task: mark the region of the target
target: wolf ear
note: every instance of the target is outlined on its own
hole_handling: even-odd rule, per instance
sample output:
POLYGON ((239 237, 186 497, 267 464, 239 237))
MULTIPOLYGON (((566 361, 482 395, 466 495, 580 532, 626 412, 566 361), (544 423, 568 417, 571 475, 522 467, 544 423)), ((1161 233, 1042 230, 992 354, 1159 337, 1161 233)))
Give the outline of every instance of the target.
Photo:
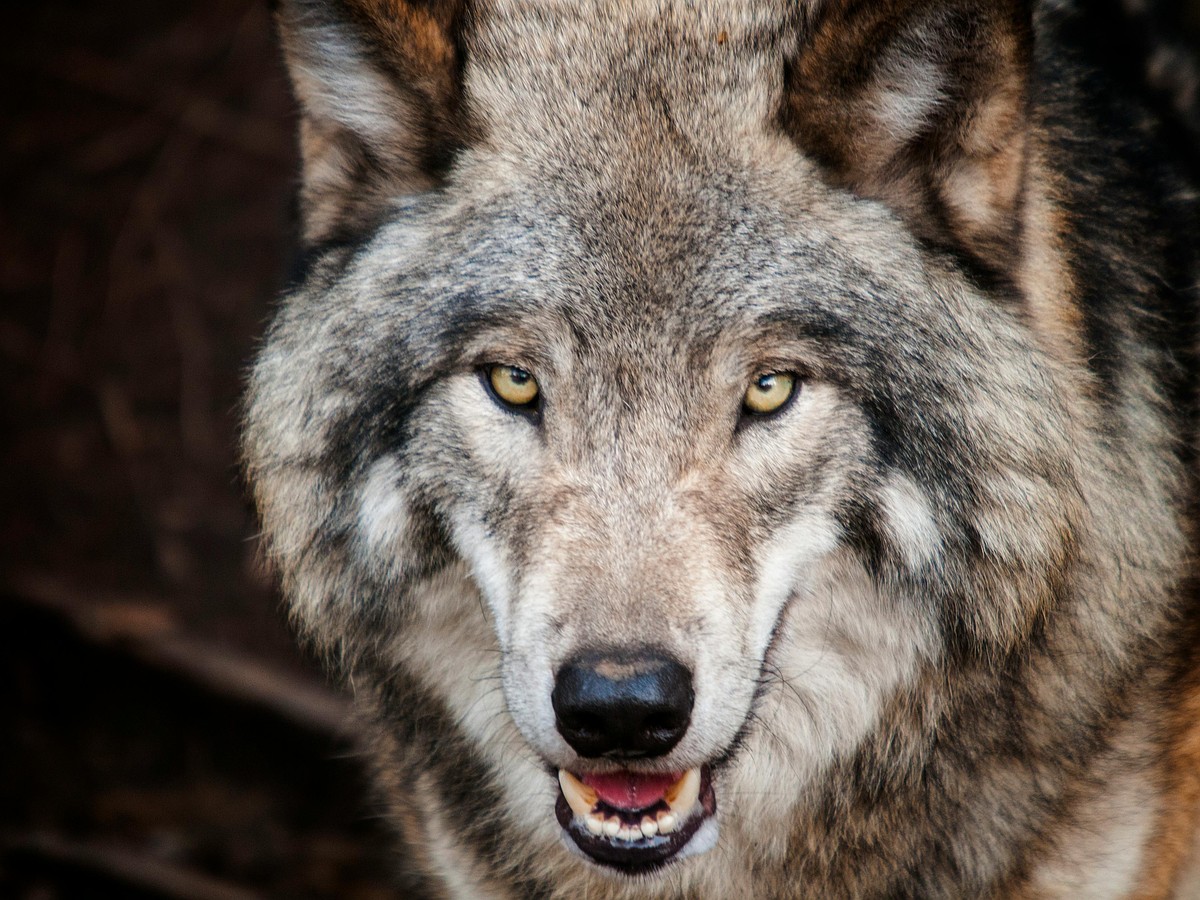
POLYGON ((461 81, 463 52, 460 40, 465 0, 282 0, 278 16, 287 65, 301 109, 303 239, 310 244, 351 236, 369 227, 394 197, 434 187, 466 140, 461 81))
POLYGON ((994 275, 1010 273, 1018 255, 1019 223, 1027 144, 1027 101, 1033 42, 1031 0, 828 0, 815 14, 787 71, 782 121, 789 135, 804 151, 826 167, 835 181, 862 196, 888 203, 918 237, 963 252, 994 275))

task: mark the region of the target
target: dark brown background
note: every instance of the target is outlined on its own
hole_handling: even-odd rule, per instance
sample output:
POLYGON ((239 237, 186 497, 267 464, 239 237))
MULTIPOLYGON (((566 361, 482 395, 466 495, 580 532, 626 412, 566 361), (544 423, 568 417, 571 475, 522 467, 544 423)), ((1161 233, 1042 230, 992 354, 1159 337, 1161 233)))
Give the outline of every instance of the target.
POLYGON ((345 706, 294 648, 269 577, 258 560, 253 521, 235 462, 236 410, 245 366, 287 271, 294 229, 291 198, 296 178, 293 108, 265 3, 246 0, 22 3, 0 30, 0 293, 0 430, 0 703, 0 897, 385 897, 385 844, 342 728, 345 706))
MULTIPOLYGON (((235 463, 236 412, 243 371, 286 274, 294 229, 294 115, 266 4, 257 0, 58 2, 19 5, 0 29, 0 430, 0 781, 0 896, 41 899, 104 896, 190 898, 388 896, 385 843, 352 754, 345 700, 328 688, 295 650, 255 544, 253 520, 235 463)), ((1175 10, 1179 21, 1200 22, 1200 0, 1175 10)))

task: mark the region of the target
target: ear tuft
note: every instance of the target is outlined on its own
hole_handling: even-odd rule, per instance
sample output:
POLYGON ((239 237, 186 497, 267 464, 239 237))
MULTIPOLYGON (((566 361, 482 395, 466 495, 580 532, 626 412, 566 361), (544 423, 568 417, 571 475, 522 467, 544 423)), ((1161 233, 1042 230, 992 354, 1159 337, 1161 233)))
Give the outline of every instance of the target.
POLYGON ((304 240, 310 244, 347 237, 367 230, 395 197, 435 187, 466 140, 469 129, 462 99, 463 50, 461 37, 465 15, 464 0, 284 0, 278 16, 288 68, 303 115, 300 128, 303 174, 304 240))
POLYGON ((1010 272, 1018 254, 1020 209, 1025 173, 1028 89, 1032 56, 1032 13, 1028 0, 831 0, 816 11, 787 73, 782 123, 801 149, 824 165, 835 182, 863 196, 885 202, 924 240, 961 251, 994 275, 1010 272))

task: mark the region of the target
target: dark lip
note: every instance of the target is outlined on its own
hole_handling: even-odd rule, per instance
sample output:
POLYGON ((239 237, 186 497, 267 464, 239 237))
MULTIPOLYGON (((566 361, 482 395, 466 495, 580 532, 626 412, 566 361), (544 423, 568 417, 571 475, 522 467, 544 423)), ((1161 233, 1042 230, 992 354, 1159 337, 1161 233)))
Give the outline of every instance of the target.
MULTIPOLYGON (((626 875, 637 875, 652 872, 670 863, 689 842, 704 823, 716 814, 716 800, 710 765, 701 767, 700 812, 694 814, 670 835, 658 835, 633 841, 625 841, 603 835, 593 835, 574 815, 560 789, 558 793, 555 809, 556 817, 566 836, 583 854, 596 863, 626 875)), ((644 811, 638 810, 629 813, 635 819, 644 811)))

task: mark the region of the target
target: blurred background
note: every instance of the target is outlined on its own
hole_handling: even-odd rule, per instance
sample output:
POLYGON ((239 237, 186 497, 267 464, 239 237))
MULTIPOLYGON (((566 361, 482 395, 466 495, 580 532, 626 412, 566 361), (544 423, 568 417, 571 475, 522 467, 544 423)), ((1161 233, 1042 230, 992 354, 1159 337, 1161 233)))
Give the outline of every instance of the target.
MULTIPOLYGON (((355 760, 347 705, 295 646, 256 545, 253 517, 236 465, 237 408, 243 373, 286 276, 294 241, 295 117, 266 2, 257 0, 54 2, 12 8, 0 37, 0 360, 0 838, 0 897, 45 900, 70 897, 218 898, 391 897, 385 835, 355 760)), ((1175 35, 1198 45, 1200 0, 1164 0, 1164 21, 1175 35)))
POLYGON ((235 461, 237 410, 243 373, 286 275, 295 231, 292 196, 297 176, 293 107, 266 3, 247 0, 20 3, 0 32, 0 398, 0 805, 0 898, 120 897, 193 898, 389 896, 383 836, 348 740, 346 705, 296 649, 254 539, 255 525, 235 461))

